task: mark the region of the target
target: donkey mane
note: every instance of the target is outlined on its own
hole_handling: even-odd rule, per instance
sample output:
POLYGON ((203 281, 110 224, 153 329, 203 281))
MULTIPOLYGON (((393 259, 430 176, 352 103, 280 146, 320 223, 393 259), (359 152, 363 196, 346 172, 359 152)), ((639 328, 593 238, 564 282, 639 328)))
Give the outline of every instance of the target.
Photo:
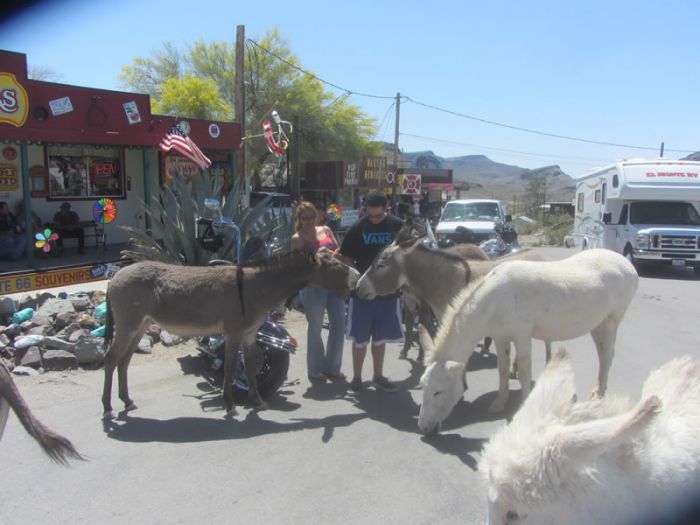
POLYGON ((239 264, 238 266, 242 268, 260 269, 271 270, 276 270, 282 268, 286 268, 288 264, 288 260, 301 259, 308 259, 311 257, 297 250, 291 250, 274 254, 268 257, 239 264))
MULTIPOLYGON (((471 298, 483 284, 487 280, 483 277, 472 281, 462 290, 457 294, 447 307, 440 322, 439 328, 431 344, 427 345, 429 349, 427 353, 427 363, 432 364, 441 358, 446 352, 445 348, 449 347, 446 343, 449 338, 455 323, 461 313, 468 312, 471 308, 469 302, 471 298)), ((468 266, 468 262, 458 259, 468 266)))
POLYGON ((460 255, 443 250, 435 249, 426 246, 423 242, 419 242, 416 249, 425 253, 439 257, 450 261, 462 263, 464 260, 460 255))

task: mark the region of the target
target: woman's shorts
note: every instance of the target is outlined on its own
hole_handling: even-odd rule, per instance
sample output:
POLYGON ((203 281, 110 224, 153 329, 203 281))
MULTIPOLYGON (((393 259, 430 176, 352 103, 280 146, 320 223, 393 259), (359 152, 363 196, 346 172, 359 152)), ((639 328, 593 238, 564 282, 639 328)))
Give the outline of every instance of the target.
POLYGON ((371 337, 373 345, 379 345, 389 342, 401 342, 404 336, 403 326, 401 320, 400 302, 398 297, 380 298, 369 300, 352 297, 349 302, 347 330, 346 337, 352 340, 356 346, 367 346, 371 337))

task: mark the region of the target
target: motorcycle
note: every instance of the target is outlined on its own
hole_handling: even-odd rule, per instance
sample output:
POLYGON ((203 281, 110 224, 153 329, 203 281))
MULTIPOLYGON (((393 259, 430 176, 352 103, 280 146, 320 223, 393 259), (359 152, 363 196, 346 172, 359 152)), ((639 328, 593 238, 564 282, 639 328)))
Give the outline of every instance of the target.
POLYGON ((479 247, 487 254, 490 259, 495 259, 502 256, 514 253, 520 250, 520 246, 517 241, 517 234, 512 226, 499 223, 495 227, 495 232, 490 238, 480 243, 479 247))
MULTIPOLYGON (((264 400, 278 390, 287 376, 290 362, 290 354, 295 353, 298 345, 296 339, 282 326, 268 318, 256 332, 256 342, 262 355, 262 359, 256 359, 256 379, 260 395, 264 400)), ((199 217, 196 222, 205 229, 197 241, 208 251, 217 252, 223 245, 226 230, 232 230, 236 236, 235 263, 248 262, 271 255, 277 241, 270 236, 265 240, 255 237, 247 240, 241 253, 240 230, 230 217, 222 217, 219 200, 206 198, 205 205, 219 216, 215 219, 199 217)), ((225 339, 222 334, 197 339, 197 348, 203 356, 212 362, 212 368, 219 371, 224 361, 225 339)), ((246 377, 246 365, 243 351, 239 350, 237 354, 239 361, 236 376, 233 383, 233 397, 235 402, 241 403, 248 399, 248 385, 246 377)), ((231 265, 235 262, 224 259, 213 259, 208 262, 209 266, 222 265, 231 265)))

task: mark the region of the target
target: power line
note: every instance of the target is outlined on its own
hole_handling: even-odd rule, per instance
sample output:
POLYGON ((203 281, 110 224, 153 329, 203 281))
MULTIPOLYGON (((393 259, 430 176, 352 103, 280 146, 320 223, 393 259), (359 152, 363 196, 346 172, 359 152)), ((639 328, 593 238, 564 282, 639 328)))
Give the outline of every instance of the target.
MULTIPOLYGON (((488 124, 507 128, 519 131, 557 138, 593 144, 619 147, 635 149, 658 151, 658 147, 637 146, 585 139, 545 132, 511 125, 477 117, 449 110, 414 100, 407 96, 407 101, 427 108, 465 118, 488 124)), ((691 153, 694 151, 690 150, 666 149, 666 151, 670 151, 682 153, 691 153)))
MULTIPOLYGON (((657 151, 659 147, 639 146, 595 140, 585 139, 564 135, 546 132, 524 127, 517 126, 478 117, 443 108, 415 100, 408 96, 403 95, 400 99, 408 101, 426 108, 491 125, 502 127, 514 130, 543 136, 592 144, 650 151, 657 151)), ((385 96, 365 93, 351 90, 325 80, 310 72, 296 65, 259 44, 250 38, 246 40, 256 46, 271 56, 283 62, 294 69, 323 83, 334 88, 345 92, 349 95, 353 95, 379 99, 395 99, 395 96, 385 96)), ((696 150, 671 149, 667 147, 664 151, 680 153, 692 153, 696 150)))
POLYGON ((474 144, 455 141, 401 132, 401 135, 439 143, 450 144, 475 148, 482 150, 489 150, 516 156, 526 156, 543 159, 556 159, 582 163, 599 162, 605 163, 607 160, 578 157, 571 157, 541 153, 529 152, 492 147, 474 144))
POLYGON ((387 122, 387 117, 395 105, 395 102, 392 102, 384 115, 380 124, 372 140, 376 142, 377 138, 381 136, 383 138, 386 132, 386 129, 383 134, 382 132, 382 128, 384 127, 385 122, 387 122))
POLYGON ((334 88, 345 92, 351 95, 361 96, 365 97, 381 99, 393 99, 396 97, 390 96, 385 96, 363 93, 344 88, 340 86, 325 80, 310 72, 296 65, 273 52, 267 49, 251 39, 246 39, 251 43, 270 55, 281 61, 296 70, 334 88))

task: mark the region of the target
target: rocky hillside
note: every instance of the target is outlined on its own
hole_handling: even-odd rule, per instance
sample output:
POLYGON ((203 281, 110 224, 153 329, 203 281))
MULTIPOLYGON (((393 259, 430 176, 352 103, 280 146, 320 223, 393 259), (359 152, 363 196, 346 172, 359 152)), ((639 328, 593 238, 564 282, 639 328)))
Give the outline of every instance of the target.
MULTIPOLYGON (((546 166, 534 170, 495 162, 483 155, 471 155, 445 158, 436 155, 431 151, 421 151, 417 152, 400 152, 399 165, 403 167, 453 169, 453 180, 456 185, 468 188, 467 193, 469 197, 491 197, 509 201, 522 196, 531 177, 543 175, 547 175, 547 200, 570 201, 573 197, 575 186, 574 181, 556 165, 546 166)), ((385 149, 390 160, 392 157, 393 145, 386 142, 385 149)), ((464 190, 461 196, 466 196, 464 190)))

